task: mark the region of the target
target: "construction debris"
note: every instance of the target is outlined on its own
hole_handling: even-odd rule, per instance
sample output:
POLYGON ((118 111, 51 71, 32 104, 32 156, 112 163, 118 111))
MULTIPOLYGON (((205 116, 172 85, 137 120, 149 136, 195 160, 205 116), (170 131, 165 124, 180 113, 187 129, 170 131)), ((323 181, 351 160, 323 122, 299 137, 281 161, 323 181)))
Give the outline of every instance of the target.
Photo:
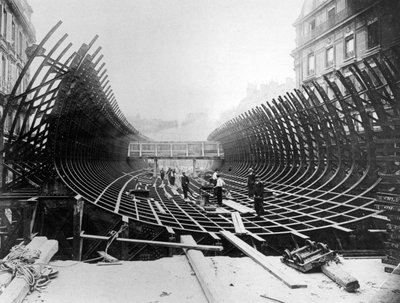
POLYGON ((330 250, 326 244, 322 243, 317 243, 310 240, 306 240, 306 245, 291 251, 285 248, 284 255, 281 259, 283 263, 304 273, 308 272, 312 270, 321 269, 324 274, 341 286, 348 292, 353 292, 359 288, 360 286, 357 279, 343 269, 343 265, 334 251, 330 250))

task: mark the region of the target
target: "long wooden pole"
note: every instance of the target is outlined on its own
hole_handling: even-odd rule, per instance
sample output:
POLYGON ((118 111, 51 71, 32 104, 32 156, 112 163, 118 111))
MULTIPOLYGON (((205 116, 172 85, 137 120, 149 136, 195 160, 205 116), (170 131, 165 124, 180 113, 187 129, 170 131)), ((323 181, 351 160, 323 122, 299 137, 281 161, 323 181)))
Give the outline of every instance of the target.
MULTIPOLYGON (((152 245, 169 247, 192 249, 198 250, 215 251, 223 251, 223 246, 203 245, 194 244, 178 243, 166 242, 135 239, 121 238, 117 238, 114 240, 118 241, 143 244, 148 244, 152 245)), ((81 234, 81 238, 88 239, 107 240, 111 239, 108 237, 95 235, 85 234, 82 232, 81 234)))

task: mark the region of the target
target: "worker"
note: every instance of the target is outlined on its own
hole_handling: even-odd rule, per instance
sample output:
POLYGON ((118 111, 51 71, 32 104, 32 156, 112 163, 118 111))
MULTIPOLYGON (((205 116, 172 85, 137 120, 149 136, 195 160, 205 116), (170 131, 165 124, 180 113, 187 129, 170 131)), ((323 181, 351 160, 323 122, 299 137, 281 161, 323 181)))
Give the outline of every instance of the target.
POLYGON ((259 176, 255 176, 254 191, 254 207, 257 214, 257 217, 263 216, 264 214, 263 200, 264 198, 264 185, 260 179, 260 177, 259 176))
POLYGON ((254 172, 252 168, 250 168, 249 171, 248 179, 247 183, 248 189, 248 194, 249 198, 252 198, 254 194, 254 190, 255 176, 254 172))
POLYGON ((219 173, 219 170, 217 169, 216 168, 212 176, 211 181, 211 182, 214 187, 214 196, 216 196, 217 195, 216 190, 217 177, 219 173))
POLYGON ((160 172, 160 176, 162 183, 164 180, 165 174, 165 170, 164 172, 163 168, 161 168, 160 172))
POLYGON ((217 170, 216 168, 212 176, 212 182, 215 188, 216 185, 219 172, 218 168, 217 170))
POLYGON ((169 182, 170 180, 170 185, 173 186, 175 185, 176 173, 175 169, 173 169, 170 174, 170 178, 169 182))
POLYGON ((223 188, 225 185, 225 183, 221 176, 218 173, 217 178, 217 179, 215 187, 214 186, 216 196, 217 198, 217 202, 219 206, 222 206, 222 196, 223 188))
POLYGON ((188 199, 189 183, 190 183, 189 178, 186 174, 185 172, 182 172, 181 182, 182 186, 183 194, 184 194, 184 198, 185 200, 188 199))

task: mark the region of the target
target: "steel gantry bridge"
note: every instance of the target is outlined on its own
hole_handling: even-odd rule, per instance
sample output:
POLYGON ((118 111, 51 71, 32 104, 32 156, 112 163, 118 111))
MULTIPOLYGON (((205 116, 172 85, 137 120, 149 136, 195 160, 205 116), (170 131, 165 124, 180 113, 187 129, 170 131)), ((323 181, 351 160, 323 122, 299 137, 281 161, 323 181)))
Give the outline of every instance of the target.
POLYGON ((160 142, 150 141, 144 142, 130 142, 128 150, 128 156, 133 158, 138 157, 148 158, 152 159, 156 158, 173 159, 221 159, 223 155, 222 145, 218 142, 206 141, 188 141, 186 142, 182 141, 178 142, 162 141, 160 142))
MULTIPOLYGON (((2 200, 1 218, 8 231, 2 234, 2 244, 16 240, 22 231, 29 238, 39 225, 34 221, 40 201, 46 204, 44 213, 50 212, 54 201, 70 199, 74 205, 74 236, 79 238, 82 221, 82 203, 95 209, 88 221, 98 219, 100 210, 118 219, 107 223, 107 229, 115 228, 123 222, 146 231, 153 240, 161 236, 188 233, 199 235, 204 239, 218 240, 220 232, 225 230, 248 235, 259 241, 271 236, 290 235, 305 238, 312 232, 329 229, 350 234, 360 221, 372 218, 388 221, 375 201, 379 195, 395 199, 399 193, 396 165, 400 159, 398 153, 400 138, 400 95, 398 58, 390 59, 383 52, 363 59, 363 70, 354 64, 336 72, 335 79, 325 79, 262 104, 239 116, 226 122, 210 134, 208 143, 181 143, 179 148, 151 141, 128 122, 119 109, 108 79, 100 47, 94 48, 96 38, 72 52, 70 44, 64 45, 67 35, 56 38, 57 24, 39 44, 31 47, 30 58, 5 104, 1 121, 1 137, 2 200), (191 157, 200 151, 200 155, 207 156, 207 144, 212 144, 209 151, 225 158, 225 164, 221 169, 232 195, 220 212, 209 213, 195 203, 202 180, 192 179, 190 201, 185 203, 178 188, 164 186, 159 179, 155 179, 140 156, 164 156, 191 157), (266 215, 260 218, 254 217, 252 201, 246 195, 246 174, 249 167, 254 168, 274 195, 264 198, 266 215), (139 181, 149 189, 151 199, 129 196, 129 190, 139 181), (19 94, 22 79, 34 60, 40 62, 25 90, 19 94), (30 218, 29 224, 15 224, 6 217, 6 208, 13 208, 18 218, 30 218), (4 136, 5 119, 9 122, 8 136, 4 136), (21 112, 26 113, 21 126, 17 118, 21 112), (137 153, 137 157, 126 157, 137 153)), ((128 259, 136 256, 143 249, 135 247, 124 251, 128 259)), ((79 240, 73 248, 75 254, 79 254, 79 240)), ((93 244, 86 251, 94 251, 93 244)))

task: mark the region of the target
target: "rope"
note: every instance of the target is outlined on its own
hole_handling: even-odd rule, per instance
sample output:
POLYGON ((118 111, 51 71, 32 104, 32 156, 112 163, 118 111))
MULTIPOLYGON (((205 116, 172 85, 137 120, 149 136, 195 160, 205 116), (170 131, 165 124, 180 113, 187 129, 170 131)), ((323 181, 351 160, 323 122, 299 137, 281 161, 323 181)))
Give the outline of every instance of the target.
MULTIPOLYGON (((12 277, 21 278, 25 280, 29 287, 30 292, 33 292, 35 290, 41 291, 50 281, 50 279, 54 278, 58 273, 58 271, 54 270, 50 266, 46 266, 40 271, 35 261, 39 258, 41 254, 41 250, 31 250, 21 243, 11 248, 10 252, 0 263, 0 271, 6 271, 11 273, 12 277)), ((6 286, 2 285, 2 289, 6 286)))

